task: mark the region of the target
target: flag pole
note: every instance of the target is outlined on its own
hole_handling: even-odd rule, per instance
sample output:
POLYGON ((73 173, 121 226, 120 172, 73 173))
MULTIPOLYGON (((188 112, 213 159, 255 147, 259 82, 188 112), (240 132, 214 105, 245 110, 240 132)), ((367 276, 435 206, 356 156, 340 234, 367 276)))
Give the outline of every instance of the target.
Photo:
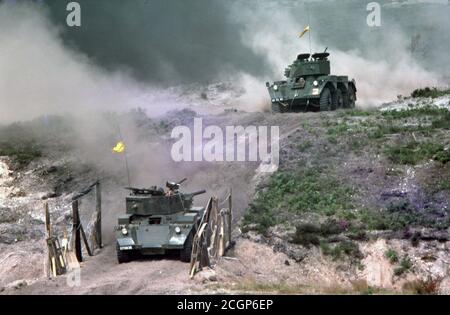
MULTIPOLYGON (((130 173, 129 170, 127 154, 127 149, 125 146, 124 155, 124 160, 127 174, 128 186, 131 187, 130 173)), ((120 139, 120 141, 124 141, 124 139, 123 139, 120 127, 120 125, 116 119, 116 123, 120 139)))
POLYGON ((309 29, 308 33, 309 39, 309 45, 310 55, 312 54, 311 41, 311 31, 310 16, 309 7, 307 3, 306 5, 307 11, 308 23, 309 29))

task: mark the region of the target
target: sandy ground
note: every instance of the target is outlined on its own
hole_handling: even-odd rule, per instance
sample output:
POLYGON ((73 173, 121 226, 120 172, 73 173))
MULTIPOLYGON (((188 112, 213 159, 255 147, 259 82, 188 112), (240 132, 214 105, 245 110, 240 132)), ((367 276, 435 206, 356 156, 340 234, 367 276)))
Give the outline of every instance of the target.
POLYGON ((87 257, 81 266, 81 270, 78 274, 76 271, 69 272, 66 276, 61 276, 54 280, 40 279, 35 282, 18 289, 13 288, 4 293, 9 294, 120 294, 191 294, 201 289, 197 282, 190 280, 188 274, 189 264, 181 262, 175 259, 166 258, 162 259, 142 259, 124 264, 118 264, 116 258, 115 250, 113 246, 106 246, 93 257, 87 257))

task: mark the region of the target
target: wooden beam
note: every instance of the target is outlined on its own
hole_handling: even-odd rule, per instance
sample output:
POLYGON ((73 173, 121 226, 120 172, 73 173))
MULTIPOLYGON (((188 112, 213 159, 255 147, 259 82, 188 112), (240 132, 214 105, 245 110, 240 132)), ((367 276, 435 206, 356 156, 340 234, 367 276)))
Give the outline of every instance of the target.
POLYGON ((102 225, 101 204, 101 185, 99 181, 98 181, 96 185, 96 211, 97 217, 95 229, 95 233, 97 245, 98 248, 102 248, 102 225))
POLYGON ((47 202, 44 203, 45 221, 45 225, 47 234, 47 238, 51 238, 52 237, 51 220, 50 221, 49 207, 47 202))
POLYGON ((44 264, 45 274, 47 278, 50 278, 52 270, 51 256, 49 248, 47 241, 47 239, 51 237, 50 218, 48 204, 46 201, 44 204, 44 209, 45 225, 47 236, 46 243, 46 247, 48 252, 46 256, 45 257, 44 264))
POLYGON ((79 204, 78 200, 74 200, 72 203, 73 228, 73 232, 75 237, 74 240, 74 248, 76 257, 79 262, 83 262, 82 261, 81 238, 80 231, 81 224, 79 214, 79 204))
POLYGON ((89 256, 93 256, 93 254, 88 243, 88 241, 84 230, 82 225, 80 224, 81 235, 82 235, 85 246, 89 256))

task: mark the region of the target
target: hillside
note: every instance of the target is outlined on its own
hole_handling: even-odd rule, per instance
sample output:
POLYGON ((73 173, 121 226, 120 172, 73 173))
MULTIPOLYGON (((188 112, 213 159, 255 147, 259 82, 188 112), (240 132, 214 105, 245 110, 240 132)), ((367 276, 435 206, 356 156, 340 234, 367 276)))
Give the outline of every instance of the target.
MULTIPOLYGON (((169 159, 170 129, 179 124, 190 125, 197 114, 191 110, 175 111, 158 118, 150 118, 140 111, 118 115, 114 118, 128 126, 125 133, 134 135, 130 145, 136 153, 130 157, 132 180, 138 185, 160 184, 169 179, 190 178, 186 190, 207 188, 210 195, 222 196, 233 186, 236 245, 214 270, 201 273, 193 281, 188 281, 187 265, 168 258, 139 260, 125 265, 117 265, 112 231, 117 215, 122 213, 125 192, 121 187, 127 185, 122 163, 110 150, 116 139, 111 131, 82 138, 72 119, 60 116, 3 126, 0 133, 0 248, 1 255, 0 290, 5 294, 30 293, 205 293, 225 292, 308 293, 450 293, 450 277, 448 273, 450 226, 450 108, 448 94, 439 95, 420 95, 416 98, 401 98, 378 109, 342 110, 322 113, 279 114, 230 111, 202 116, 205 122, 220 125, 280 125, 281 146, 279 170, 271 176, 257 173, 258 163, 218 163, 176 164, 169 159), (82 286, 73 288, 66 287, 64 277, 54 280, 45 279, 43 272, 44 243, 43 201, 49 201, 52 217, 58 230, 64 230, 70 217, 69 201, 72 195, 97 178, 103 181, 105 248, 82 264, 82 286)), ((85 218, 89 216, 89 201, 83 208, 85 218)), ((198 198, 199 205, 207 200, 198 198)))

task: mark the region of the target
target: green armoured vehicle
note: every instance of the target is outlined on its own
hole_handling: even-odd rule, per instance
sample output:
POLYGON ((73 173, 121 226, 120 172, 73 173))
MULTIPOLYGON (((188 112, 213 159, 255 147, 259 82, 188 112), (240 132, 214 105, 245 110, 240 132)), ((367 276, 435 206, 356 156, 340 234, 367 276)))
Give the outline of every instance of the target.
POLYGON ((173 252, 178 252, 182 261, 186 262, 190 261, 194 236, 204 212, 204 207, 193 207, 193 197, 207 191, 203 190, 192 193, 183 193, 179 192, 180 185, 185 179, 177 183, 171 182, 166 183, 167 190, 154 186, 145 189, 126 187, 132 192, 126 198, 126 214, 119 217, 115 232, 117 243, 117 257, 119 263, 129 262, 138 254, 145 255, 161 255, 173 252))
POLYGON ((271 98, 272 112, 294 112, 308 110, 316 110, 325 111, 334 110, 340 108, 354 108, 356 99, 356 84, 354 79, 350 81, 347 76, 340 76, 330 75, 330 62, 328 59, 329 55, 326 51, 322 53, 311 54, 300 54, 297 58, 285 71, 285 75, 288 80, 274 82, 274 84, 266 83, 271 98))

